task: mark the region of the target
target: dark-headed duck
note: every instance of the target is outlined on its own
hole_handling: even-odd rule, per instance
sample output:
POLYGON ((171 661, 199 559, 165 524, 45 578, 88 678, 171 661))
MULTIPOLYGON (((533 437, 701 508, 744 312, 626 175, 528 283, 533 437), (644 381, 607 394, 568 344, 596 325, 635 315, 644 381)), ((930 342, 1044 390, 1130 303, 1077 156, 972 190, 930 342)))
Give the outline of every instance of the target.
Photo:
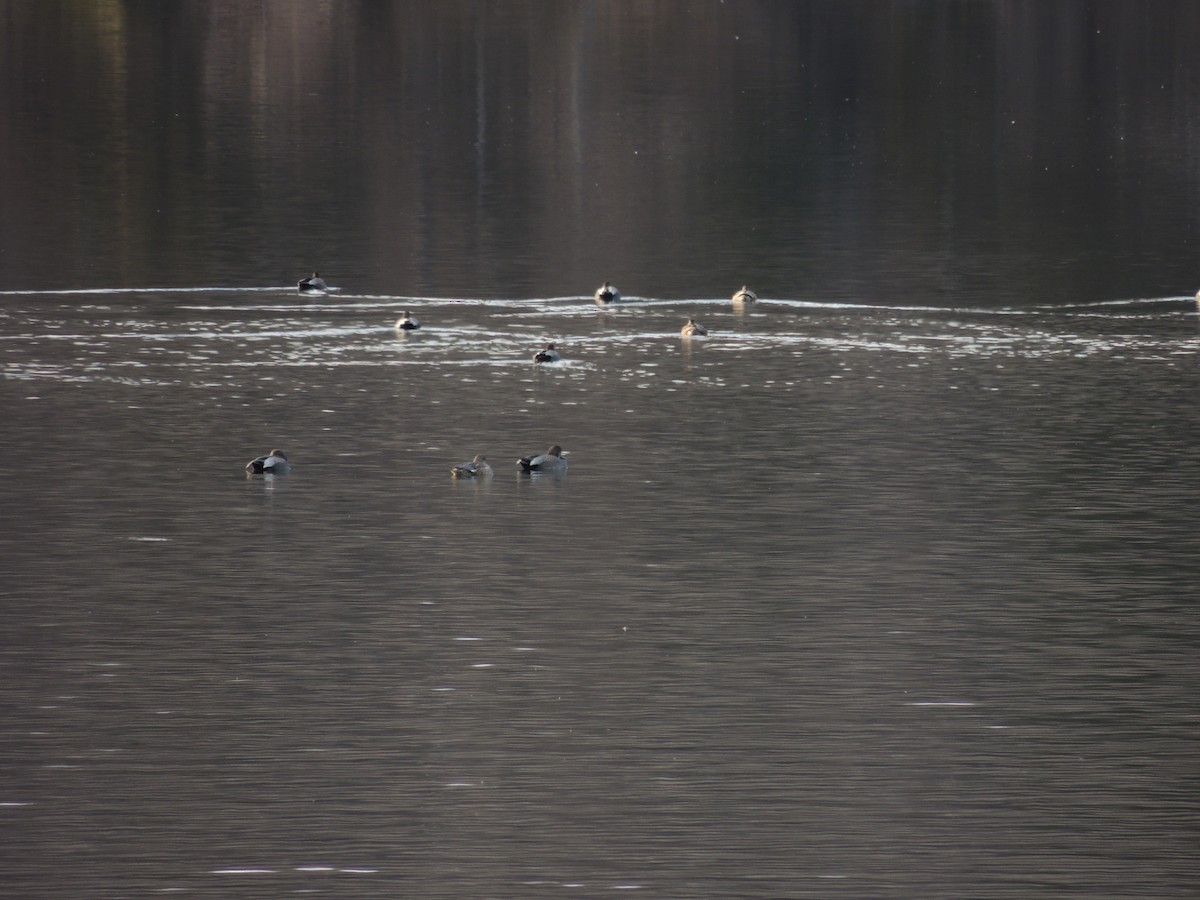
POLYGON ((525 457, 518 460, 518 464, 523 472, 539 472, 560 473, 565 471, 567 467, 567 462, 563 455, 565 451, 557 444, 550 447, 546 453, 539 455, 525 457))
POLYGON ((538 351, 533 358, 533 363, 549 363, 561 361, 561 355, 557 350, 555 344, 552 342, 547 344, 545 348, 538 351))
POLYGON ((301 279, 298 283, 298 288, 301 293, 316 292, 328 292, 328 287, 325 281, 320 277, 319 272, 314 271, 311 277, 301 279))
POLYGON ((251 460, 245 467, 248 473, 257 474, 286 474, 290 469, 290 465, 284 452, 278 449, 272 449, 270 453, 251 460))
POLYGON ((620 301, 621 297, 621 293, 606 280, 601 287, 597 289, 594 296, 595 302, 601 305, 605 305, 620 301))

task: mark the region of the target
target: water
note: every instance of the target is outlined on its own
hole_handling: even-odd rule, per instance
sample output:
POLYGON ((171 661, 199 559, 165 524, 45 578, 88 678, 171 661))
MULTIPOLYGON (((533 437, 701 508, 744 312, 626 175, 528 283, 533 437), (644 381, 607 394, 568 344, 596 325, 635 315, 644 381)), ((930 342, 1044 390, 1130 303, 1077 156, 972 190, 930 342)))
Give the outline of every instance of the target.
POLYGON ((1194 558, 1190 536, 1196 318, 1183 299, 996 311, 870 308, 768 298, 742 316, 722 300, 646 301, 600 311, 587 297, 494 302, 342 296, 305 301, 287 289, 222 292, 6 295, 6 564, 11 576, 5 663, 10 765, 10 883, 23 896, 178 890, 215 897, 321 891, 337 896, 525 896, 638 887, 649 896, 754 896, 1186 894, 1193 868, 1194 558), (572 452, 564 478, 520 476, 512 460, 558 440, 572 452), (241 463, 275 443, 289 450, 296 469, 287 478, 246 478, 241 463), (484 451, 498 474, 479 484, 449 479, 450 465, 484 451), (564 362, 535 369, 528 355, 548 335, 560 340, 564 362), (390 325, 403 307, 427 323, 420 333, 398 336, 390 325), (709 339, 684 341, 675 330, 691 314, 711 327, 709 339))
MULTIPOLYGON (((692 86, 691 49, 736 33, 762 69, 739 69, 754 110, 786 129, 798 33, 889 47, 925 47, 925 15, 985 56, 1017 41, 1039 5, 928 5, 727 5, 684 16, 679 6, 575 6, 541 21, 524 5, 323 6, 316 12, 100 3, 90 24, 2 5, 7 67, 60 73, 24 93, 0 87, 14 138, 0 151, 25 166, 2 231, 6 285, 0 293, 0 588, 7 623, 0 643, 2 892, 5 896, 392 897, 1194 897, 1197 820, 1194 512, 1198 322, 1183 258, 1194 215, 1183 211, 1194 174, 1136 154, 1106 173, 1142 191, 1108 198, 1133 237, 1075 233, 1028 212, 1047 198, 1015 192, 1000 221, 979 213, 966 186, 946 188, 962 217, 936 241, 918 220, 907 244, 868 248, 870 231, 904 234, 903 216, 929 200, 925 182, 881 181, 894 200, 872 224, 861 206, 763 196, 748 182, 786 168, 790 150, 757 146, 742 165, 700 139, 739 117, 692 86), (174 66, 174 81, 104 81, 91 96, 106 110, 142 90, 208 97, 209 106, 180 104, 178 125, 133 110, 116 133, 168 134, 146 182, 72 182, 61 163, 104 166, 141 146, 103 137, 91 156, 53 136, 90 120, 35 117, 79 72, 46 61, 70 58, 115 73, 174 66), (663 122, 651 147, 662 179, 631 183, 625 156, 586 145, 576 169, 560 136, 539 152, 492 135, 508 103, 550 135, 552 116, 517 76, 534 46, 579 62, 581 117, 663 122), (489 117, 428 116, 440 128, 484 135, 481 170, 453 166, 428 134, 346 149, 377 98, 364 62, 447 91, 480 55, 489 79, 459 84, 489 117), (269 184, 302 173, 331 198, 332 213, 295 218, 274 188, 212 179, 189 152, 246 159, 279 141, 255 171, 269 184), (572 185, 603 161, 613 209, 591 223, 526 186, 547 166, 572 185), (158 176, 195 203, 155 229, 132 222, 158 176), (707 159, 738 185, 668 203, 670 176, 694 177, 707 159), (570 452, 564 477, 522 477, 514 460, 558 442, 570 452), (299 142, 289 126, 311 103, 345 110, 335 132, 299 142), (287 477, 246 477, 244 462, 277 445, 295 464, 287 477), (617 85, 589 71, 599 37, 621 38, 617 85), (807 232, 729 226, 744 209, 776 222, 799 214, 807 232), (482 452, 496 469, 488 481, 451 480, 448 469, 482 452), (93 57, 65 39, 91 27, 123 49, 93 57), (293 281, 317 265, 336 291, 301 298, 293 281), (277 66, 304 50, 337 60, 284 77, 277 66), (631 302, 601 310, 590 292, 608 276, 631 302), (746 280, 764 299, 741 313, 727 299, 746 280), (186 153, 170 130, 224 135, 186 153), (531 354, 552 339, 565 359, 535 368, 531 354), (1022 221, 1022 250, 987 236, 1022 221), (392 326, 406 308, 425 324, 407 335, 392 326), (229 49, 285 29, 254 56, 229 49), (678 336, 689 316, 710 328, 703 340, 678 336), (416 221, 423 250, 398 254, 416 221), (270 109, 280 128, 250 125, 270 109), (425 204, 409 219, 397 197, 425 204), (359 164, 325 173, 330 158, 359 164)), ((1188 24, 1192 7, 1163 3, 1153 19, 1090 3, 1057 21, 1057 35, 1124 26, 1121 49, 1102 45, 1099 59, 1152 68, 1135 39, 1188 24)), ((829 191, 876 205, 860 188, 891 168, 849 165, 829 191)), ((1184 135, 1193 124, 1149 93, 1134 115, 1184 135)), ((879 127, 920 84, 919 70, 855 127, 879 127)), ((870 83, 873 60, 839 68, 838 88, 870 83)), ((1163 91, 1186 98, 1195 83, 1190 62, 1163 91)), ((820 87, 805 102, 822 109, 842 92, 820 87)), ((1072 147, 1081 138, 1068 122, 1048 134, 1072 147)), ((1000 74, 984 93, 1007 94, 1016 76, 1000 74)), ((974 52, 947 72, 977 72, 974 52)), ((825 59, 815 40, 799 62, 825 59)))

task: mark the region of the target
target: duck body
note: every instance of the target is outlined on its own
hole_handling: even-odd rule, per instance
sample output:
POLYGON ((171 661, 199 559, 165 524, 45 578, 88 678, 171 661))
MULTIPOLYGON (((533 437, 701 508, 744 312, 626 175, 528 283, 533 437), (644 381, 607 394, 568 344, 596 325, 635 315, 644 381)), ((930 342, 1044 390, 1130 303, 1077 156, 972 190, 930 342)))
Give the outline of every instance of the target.
POLYGON ((561 446, 556 444, 550 447, 546 453, 538 455, 525 457, 518 460, 518 464, 523 472, 534 473, 560 473, 565 472, 567 465, 561 446))
POLYGON ((681 329, 680 333, 682 337, 702 336, 706 336, 708 333, 706 328, 698 323, 693 319, 689 318, 687 322, 681 329))
POLYGON ((420 329, 421 323, 406 310, 402 317, 398 319, 395 325, 396 329, 406 331, 420 329))
POLYGON ((744 286, 732 296, 732 301, 734 305, 742 305, 757 302, 758 298, 755 292, 744 286))
POLYGON ((548 343, 544 349, 538 351, 533 358, 533 363, 551 363, 561 361, 561 356, 554 343, 548 343))
POLYGON ((290 465, 284 452, 278 449, 272 449, 270 453, 251 460, 245 467, 247 472, 253 474, 286 474, 290 469, 290 465))
POLYGON ((483 455, 476 455, 471 461, 455 466, 451 470, 452 478, 471 478, 491 476, 494 472, 483 455))
POLYGON ((596 303, 602 305, 607 305, 611 303, 619 302, 621 298, 620 292, 607 281, 595 292, 594 298, 596 303))
POLYGON ((327 292, 328 288, 327 283, 320 277, 319 272, 314 271, 311 277, 301 279, 298 283, 298 290, 302 293, 308 293, 327 292))

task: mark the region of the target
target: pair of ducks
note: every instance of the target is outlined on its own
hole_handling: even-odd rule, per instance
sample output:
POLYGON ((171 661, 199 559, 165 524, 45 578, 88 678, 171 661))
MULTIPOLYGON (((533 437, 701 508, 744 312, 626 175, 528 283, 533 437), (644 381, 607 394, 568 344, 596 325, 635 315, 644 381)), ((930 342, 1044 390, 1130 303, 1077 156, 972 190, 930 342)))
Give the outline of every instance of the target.
MULTIPOLYGON (((562 447, 556 444, 550 447, 546 453, 523 457, 516 462, 524 473, 564 473, 568 465, 562 447)), ((484 455, 476 455, 471 461, 453 467, 450 472, 454 479, 492 476, 493 472, 484 455)))
MULTIPOLYGON (((534 364, 542 364, 559 362, 562 358, 554 342, 550 342, 534 354, 533 359, 534 364)), ((680 334, 685 337, 700 336, 706 336, 708 333, 706 328, 690 317, 687 322, 682 328, 680 334)))
MULTIPOLYGON (((744 286, 732 296, 732 302, 735 307, 743 307, 747 304, 757 302, 758 298, 755 292, 744 286)), ((690 318, 680 331, 683 337, 704 336, 708 334, 707 330, 693 319, 690 318)))
MULTIPOLYGON (((539 472, 560 473, 566 470, 567 464, 562 447, 558 444, 551 446, 545 454, 526 456, 517 461, 523 472, 539 472)), ((269 453, 255 458, 245 466, 246 472, 252 474, 275 475, 287 474, 291 467, 284 452, 279 449, 272 449, 269 453)), ((483 455, 476 455, 472 461, 451 468, 451 473, 453 478, 468 478, 489 476, 494 473, 483 455)))
MULTIPOLYGON (((618 302, 621 300, 621 293, 606 280, 601 287, 596 290, 594 297, 596 303, 602 305, 618 302)), ((756 302, 758 298, 755 292, 744 286, 732 296, 732 301, 735 306, 756 302)))
MULTIPOLYGON (((298 281, 298 289, 300 293, 328 293, 328 285, 316 270, 311 276, 298 281)), ((421 327, 419 320, 412 316, 409 311, 405 311, 403 315, 395 324, 396 329, 404 331, 415 330, 421 327)))

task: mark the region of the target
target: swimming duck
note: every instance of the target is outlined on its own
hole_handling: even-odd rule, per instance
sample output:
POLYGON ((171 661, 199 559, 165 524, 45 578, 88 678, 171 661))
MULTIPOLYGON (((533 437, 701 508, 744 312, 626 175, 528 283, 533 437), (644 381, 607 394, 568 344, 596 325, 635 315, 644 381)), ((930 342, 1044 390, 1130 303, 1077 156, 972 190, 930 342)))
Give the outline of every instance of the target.
POLYGON ((705 336, 708 334, 707 330, 693 319, 689 318, 687 322, 681 329, 680 333, 682 337, 705 336))
POLYGON ((556 444, 550 447, 546 453, 540 455, 525 457, 517 461, 523 472, 541 472, 558 473, 565 472, 567 465, 561 446, 556 444))
POLYGON ((605 305, 620 301, 621 297, 621 293, 606 280, 601 287, 595 292, 595 302, 601 305, 605 305))
POLYGON ((402 330, 413 330, 421 328, 420 322, 407 311, 405 311, 402 317, 396 321, 395 328, 402 330))
POLYGON ((732 296, 732 301, 734 305, 738 305, 756 302, 758 299, 756 293, 744 286, 732 296))
POLYGON ((469 478, 491 476, 493 471, 483 455, 476 455, 472 461, 455 466, 451 470, 452 478, 469 478))
POLYGON ((269 454, 257 457, 248 463, 245 468, 248 473, 257 474, 286 474, 290 469, 290 465, 284 452, 278 449, 272 449, 269 454))
POLYGON ((319 272, 314 271, 311 277, 301 279, 298 283, 298 289, 301 293, 314 292, 327 292, 328 287, 325 281, 320 277, 319 272))
POLYGON ((550 363, 560 361, 561 357, 553 342, 547 344, 545 348, 534 354, 533 363, 550 363))

